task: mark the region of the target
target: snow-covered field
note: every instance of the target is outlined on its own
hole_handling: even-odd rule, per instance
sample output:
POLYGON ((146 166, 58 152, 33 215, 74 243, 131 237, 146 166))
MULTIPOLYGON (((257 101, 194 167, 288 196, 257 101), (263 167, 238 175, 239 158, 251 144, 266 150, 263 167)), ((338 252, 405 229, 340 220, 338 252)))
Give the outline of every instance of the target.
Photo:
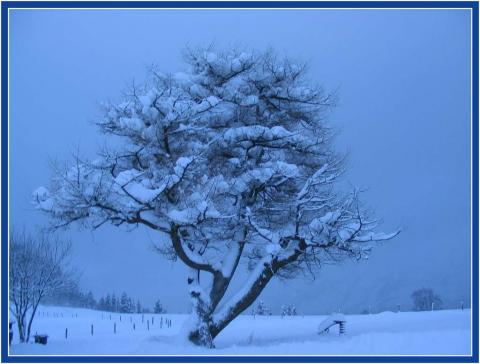
POLYGON ((47 346, 32 343, 19 344, 16 331, 9 355, 39 355, 52 354, 97 355, 102 354, 143 355, 325 355, 470 355, 470 310, 451 310, 428 312, 407 312, 397 313, 387 312, 369 315, 347 315, 346 334, 340 336, 337 329, 332 328, 328 333, 317 335, 317 326, 326 316, 302 316, 282 318, 278 316, 254 317, 248 315, 239 317, 216 338, 216 349, 211 350, 195 347, 183 341, 178 334, 187 316, 175 314, 161 315, 146 314, 142 323, 142 314, 123 314, 120 322, 120 314, 112 314, 104 312, 83 309, 56 307, 40 307, 38 315, 35 320, 32 332, 45 333, 49 335, 47 346), (172 327, 166 327, 165 318, 171 319, 172 327), (65 338, 65 328, 68 328, 68 339, 65 338), (151 328, 147 331, 147 320, 151 328), (116 322, 116 333, 112 332, 116 322), (163 327, 159 327, 163 318, 163 327), (91 336, 92 323, 94 332, 91 336))

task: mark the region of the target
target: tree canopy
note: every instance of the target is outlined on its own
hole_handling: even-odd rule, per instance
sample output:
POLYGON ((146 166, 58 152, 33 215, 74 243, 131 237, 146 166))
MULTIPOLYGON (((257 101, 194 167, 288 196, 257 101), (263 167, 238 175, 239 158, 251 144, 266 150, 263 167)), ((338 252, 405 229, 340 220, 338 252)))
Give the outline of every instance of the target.
POLYGON ((145 226, 168 236, 168 242, 157 249, 169 258, 179 259, 193 270, 188 282, 194 310, 190 340, 211 347, 213 338, 234 318, 253 303, 273 276, 291 277, 303 270, 311 271, 328 262, 337 262, 347 258, 361 259, 367 257, 374 242, 392 239, 398 232, 387 234, 376 232, 378 221, 369 216, 359 201, 357 190, 343 196, 335 190, 335 184, 344 169, 343 159, 332 148, 332 130, 326 122, 326 112, 334 105, 335 97, 309 82, 306 65, 277 57, 273 52, 216 51, 211 48, 185 51, 186 72, 164 74, 154 67, 149 72, 147 81, 128 90, 120 103, 104 103, 102 116, 96 123, 103 133, 123 139, 120 147, 101 149, 97 159, 89 161, 78 156, 67 168, 57 170, 48 189, 41 187, 34 192, 34 200, 37 207, 51 216, 54 228, 67 226, 75 222, 93 230, 109 222, 116 226, 145 226), (220 303, 241 260, 252 270, 244 287, 219 308, 220 303), (207 288, 199 283, 200 271, 211 275, 211 283, 207 288))

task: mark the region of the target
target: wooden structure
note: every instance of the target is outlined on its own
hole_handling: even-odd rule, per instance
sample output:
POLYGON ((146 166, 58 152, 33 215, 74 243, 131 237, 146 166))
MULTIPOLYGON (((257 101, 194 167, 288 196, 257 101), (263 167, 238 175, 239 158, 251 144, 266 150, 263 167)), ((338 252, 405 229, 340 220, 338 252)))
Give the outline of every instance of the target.
POLYGON ((346 333, 346 320, 344 316, 339 314, 335 314, 328 317, 322 322, 320 324, 318 327, 318 332, 319 334, 329 332, 329 329, 333 326, 338 325, 339 327, 339 334, 341 335, 346 333))

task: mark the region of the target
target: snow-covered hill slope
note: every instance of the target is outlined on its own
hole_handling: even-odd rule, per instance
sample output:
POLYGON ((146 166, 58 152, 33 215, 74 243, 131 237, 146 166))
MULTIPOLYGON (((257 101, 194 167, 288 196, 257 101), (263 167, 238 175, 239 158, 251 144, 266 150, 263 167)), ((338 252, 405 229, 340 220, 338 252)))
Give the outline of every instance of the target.
POLYGON ((317 335, 317 327, 327 316, 302 316, 282 318, 278 316, 253 317, 249 315, 240 316, 215 339, 216 349, 211 350, 195 347, 182 340, 178 334, 187 315, 161 315, 145 314, 142 321, 142 314, 121 314, 116 314, 84 309, 56 307, 41 307, 33 326, 32 333, 49 334, 48 345, 19 344, 16 331, 9 355, 63 355, 67 354, 86 355, 111 354, 128 355, 410 355, 470 355, 470 310, 451 310, 428 312, 405 312, 397 313, 387 312, 371 315, 346 315, 346 335, 339 335, 337 327, 332 327, 328 333, 317 335), (165 319, 171 319, 172 327, 167 327, 165 319), (68 329, 68 338, 65 338, 65 329, 68 329), (93 323, 93 336, 90 330, 93 323))

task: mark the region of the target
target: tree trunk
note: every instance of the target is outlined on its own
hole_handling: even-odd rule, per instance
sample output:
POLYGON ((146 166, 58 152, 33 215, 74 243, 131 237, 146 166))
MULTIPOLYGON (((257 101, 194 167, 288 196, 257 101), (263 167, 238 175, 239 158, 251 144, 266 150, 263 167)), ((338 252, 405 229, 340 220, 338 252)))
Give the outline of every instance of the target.
POLYGON ((37 302, 37 303, 33 308, 29 321, 26 333, 26 342, 28 342, 30 338, 31 331, 31 327, 39 302, 37 302))
POLYGON ((299 249, 295 249, 290 256, 284 257, 283 259, 273 258, 273 260, 260 262, 257 268, 257 273, 250 285, 250 289, 245 294, 240 296, 232 303, 226 305, 226 309, 221 312, 211 327, 210 332, 211 336, 214 338, 232 321, 255 302, 258 297, 269 282, 277 272, 288 264, 298 259, 302 253, 305 246, 303 241, 299 241, 299 249))
POLYGON ((214 348, 213 338, 210 332, 212 321, 211 315, 212 311, 209 297, 205 293, 200 286, 200 276, 199 271, 192 270, 187 281, 190 287, 190 296, 192 303, 192 313, 188 324, 189 326, 187 335, 189 341, 196 345, 210 348, 214 348))
POLYGON ((24 317, 21 315, 20 315, 16 317, 17 321, 18 332, 19 334, 19 339, 21 343, 25 343, 26 341, 25 328, 24 321, 24 317))
POLYGON ((225 304, 224 308, 218 314, 213 315, 217 305, 223 296, 230 282, 231 278, 226 278, 219 274, 214 274, 214 279, 209 296, 204 292, 200 286, 200 279, 199 270, 193 270, 188 279, 193 308, 188 335, 188 339, 194 344, 210 348, 214 347, 213 340, 226 326, 250 306, 255 301, 266 286, 278 271, 287 265, 297 260, 301 255, 305 248, 305 242, 299 240, 297 249, 293 250, 290 255, 286 256, 281 259, 274 257, 266 258, 259 262, 251 277, 247 283, 248 288, 245 293, 233 297, 232 301, 225 304))
POLYGON ((188 339, 196 345, 210 348, 214 348, 213 339, 211 334, 212 320, 211 316, 211 312, 209 304, 201 299, 201 295, 196 292, 191 292, 191 297, 194 302, 192 315, 190 323, 193 325, 188 333, 188 339))
POLYGON ((226 310, 212 326, 210 332, 213 338, 214 338, 232 321, 253 304, 263 290, 274 275, 275 272, 270 265, 265 265, 265 266, 262 272, 255 281, 248 292, 226 310))

